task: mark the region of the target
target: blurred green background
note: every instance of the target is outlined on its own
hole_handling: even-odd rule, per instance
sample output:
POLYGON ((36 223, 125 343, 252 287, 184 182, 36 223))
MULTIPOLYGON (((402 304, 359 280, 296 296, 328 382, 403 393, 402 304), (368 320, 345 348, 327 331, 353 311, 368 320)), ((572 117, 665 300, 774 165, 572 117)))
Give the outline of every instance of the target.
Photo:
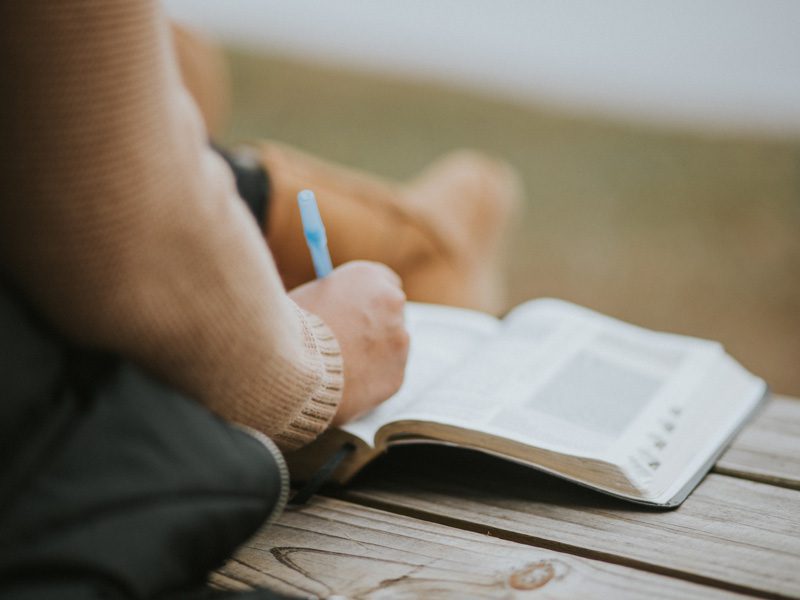
POLYGON ((398 179, 408 178, 437 156, 458 147, 472 147, 505 158, 520 171, 526 186, 526 208, 511 240, 507 263, 512 305, 533 297, 550 296, 566 299, 646 327, 720 340, 743 365, 765 378, 774 390, 800 396, 800 142, 716 136, 637 126, 534 109, 445 88, 349 72, 228 49, 233 83, 233 117, 227 138, 229 142, 258 138, 276 139, 339 162, 398 179))

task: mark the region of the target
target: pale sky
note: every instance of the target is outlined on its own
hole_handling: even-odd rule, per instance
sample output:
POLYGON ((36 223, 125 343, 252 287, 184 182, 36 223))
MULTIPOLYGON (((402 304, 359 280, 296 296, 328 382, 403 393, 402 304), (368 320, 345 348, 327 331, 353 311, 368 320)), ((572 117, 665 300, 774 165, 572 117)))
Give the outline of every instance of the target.
POLYGON ((672 0, 665 2, 562 0, 339 0, 328 2, 305 0, 166 0, 168 11, 183 21, 238 45, 306 59, 412 78, 430 79, 526 103, 541 103, 624 118, 723 131, 753 131, 780 136, 800 137, 800 2, 789 0, 672 0))

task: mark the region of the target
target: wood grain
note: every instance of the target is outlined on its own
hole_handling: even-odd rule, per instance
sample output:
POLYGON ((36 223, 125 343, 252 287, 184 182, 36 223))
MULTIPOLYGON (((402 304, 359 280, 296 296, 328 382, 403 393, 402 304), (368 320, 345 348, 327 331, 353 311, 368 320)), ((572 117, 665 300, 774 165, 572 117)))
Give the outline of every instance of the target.
POLYGON ((301 510, 285 513, 276 525, 260 533, 211 579, 215 586, 230 589, 264 586, 286 593, 325 598, 336 595, 352 598, 448 598, 534 598, 544 594, 550 598, 600 597, 627 598, 718 598, 735 596, 729 592, 622 566, 537 548, 331 499, 317 498, 301 510))
POLYGON ((660 511, 638 507, 504 461, 468 451, 445 448, 395 448, 341 494, 346 499, 466 529, 485 532, 498 537, 626 565, 740 591, 778 597, 800 597, 800 492, 755 482, 710 474, 678 510, 660 511))
POLYGON ((775 396, 741 433, 717 463, 715 472, 800 490, 800 400, 783 396, 775 396))

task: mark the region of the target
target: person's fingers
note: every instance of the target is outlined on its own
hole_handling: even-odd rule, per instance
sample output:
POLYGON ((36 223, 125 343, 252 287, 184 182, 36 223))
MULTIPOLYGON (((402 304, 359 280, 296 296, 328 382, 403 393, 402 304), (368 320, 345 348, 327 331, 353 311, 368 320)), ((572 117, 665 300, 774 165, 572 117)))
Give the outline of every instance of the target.
POLYGON ((386 265, 378 262, 363 260, 359 260, 346 263, 337 268, 344 270, 354 269, 366 271, 376 278, 382 278, 398 288, 402 288, 402 281, 400 277, 396 272, 386 265))
POLYGON ((381 265, 384 269, 389 280, 395 285, 402 291, 403 283, 401 277, 393 270, 389 266, 381 265))
POLYGON ((393 270, 389 267, 382 263, 372 262, 371 265, 378 270, 385 279, 394 286, 401 290, 402 290, 402 281, 399 275, 393 270))

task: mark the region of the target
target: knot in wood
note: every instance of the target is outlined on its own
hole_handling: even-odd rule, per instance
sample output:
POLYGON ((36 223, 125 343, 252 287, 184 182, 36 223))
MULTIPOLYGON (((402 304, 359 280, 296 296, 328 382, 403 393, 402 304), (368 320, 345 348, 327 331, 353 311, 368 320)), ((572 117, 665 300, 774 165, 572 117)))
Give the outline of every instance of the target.
POLYGON ((541 588, 553 579, 556 574, 556 570, 550 562, 545 560, 531 563, 512 573, 509 577, 509 584, 513 589, 522 590, 532 590, 541 588))

